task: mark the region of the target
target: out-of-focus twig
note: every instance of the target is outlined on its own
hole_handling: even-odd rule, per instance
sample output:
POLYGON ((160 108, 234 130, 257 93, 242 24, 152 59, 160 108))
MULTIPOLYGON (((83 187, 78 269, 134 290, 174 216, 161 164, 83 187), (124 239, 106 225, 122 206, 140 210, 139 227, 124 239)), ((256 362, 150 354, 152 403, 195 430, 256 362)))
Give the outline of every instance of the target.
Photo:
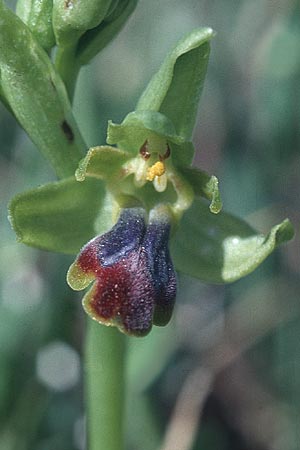
POLYGON ((181 391, 178 396, 177 400, 165 437, 162 449, 165 450, 185 450, 190 448, 193 442, 206 399, 211 390, 214 379, 214 372, 201 366, 188 375, 183 386, 181 391))
MULTIPOLYGON (((294 286, 282 280, 272 281, 272 283, 266 283, 250 290, 241 300, 232 304, 226 312, 226 323, 223 332, 213 347, 201 355, 201 366, 197 368, 187 377, 179 394, 167 429, 161 450, 189 450, 193 442, 199 427, 202 411, 206 399, 211 391, 216 376, 234 362, 260 339, 284 323, 299 315, 300 307, 297 295, 298 286, 294 286)), ((282 413, 281 409, 275 408, 277 412, 282 413)), ((209 324, 208 328, 214 325, 209 324)), ((217 322, 221 320, 216 318, 217 322)))
POLYGON ((291 418, 291 410, 285 403, 275 398, 257 377, 255 371, 251 365, 244 357, 240 358, 218 377, 214 385, 214 391, 218 398, 221 407, 226 407, 226 416, 231 425, 243 436, 247 442, 252 443, 254 448, 262 448, 270 450, 277 450, 285 448, 284 442, 288 432, 289 425, 291 418))

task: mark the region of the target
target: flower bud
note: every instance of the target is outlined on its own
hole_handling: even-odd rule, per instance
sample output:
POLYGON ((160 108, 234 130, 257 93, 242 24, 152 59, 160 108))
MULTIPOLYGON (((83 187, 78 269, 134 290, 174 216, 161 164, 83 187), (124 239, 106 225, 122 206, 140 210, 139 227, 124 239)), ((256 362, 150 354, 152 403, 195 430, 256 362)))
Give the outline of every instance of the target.
POLYGON ((102 22, 106 15, 113 0, 85 0, 84 2, 80 1, 68 0, 63 1, 59 0, 53 0, 53 22, 57 43, 60 45, 68 45, 72 46, 76 44, 78 40, 86 31, 94 28, 102 22))

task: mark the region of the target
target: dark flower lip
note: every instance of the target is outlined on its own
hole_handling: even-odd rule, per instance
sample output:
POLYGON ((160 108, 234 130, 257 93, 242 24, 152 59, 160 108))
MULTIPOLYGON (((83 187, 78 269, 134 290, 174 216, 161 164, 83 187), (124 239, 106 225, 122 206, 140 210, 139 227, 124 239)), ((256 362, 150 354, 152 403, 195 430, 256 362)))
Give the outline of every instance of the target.
POLYGON ((145 214, 142 208, 130 208, 124 209, 116 225, 99 239, 99 245, 97 255, 99 262, 102 266, 111 266, 118 260, 137 248, 141 244, 142 237, 145 232, 145 214))
POLYGON ((170 223, 164 216, 160 217, 155 211, 153 215, 150 212, 149 223, 144 238, 143 243, 144 249, 147 255, 148 264, 155 290, 155 306, 153 322, 155 325, 162 326, 166 325, 171 318, 172 313, 176 296, 177 283, 176 276, 169 252, 168 245, 170 233, 170 223))
POLYGON ((144 254, 138 251, 132 251, 128 257, 122 259, 112 266, 107 268, 102 269, 93 287, 85 297, 83 301, 84 308, 91 317, 100 322, 109 325, 114 325, 120 328, 125 333, 139 336, 147 334, 151 329, 154 310, 154 290, 151 278, 145 268, 146 263, 144 254))
POLYGON ((77 290, 85 288, 91 281, 96 280, 83 299, 83 306, 86 312, 95 320, 103 324, 116 326, 123 332, 130 335, 143 336, 149 333, 153 324, 160 326, 166 325, 171 317, 176 295, 176 277, 168 250, 168 244, 170 229, 170 224, 164 216, 150 213, 148 226, 145 221, 145 211, 141 208, 130 208, 122 210, 118 221, 110 231, 93 239, 84 246, 76 260, 70 268, 67 279, 71 287, 77 290))

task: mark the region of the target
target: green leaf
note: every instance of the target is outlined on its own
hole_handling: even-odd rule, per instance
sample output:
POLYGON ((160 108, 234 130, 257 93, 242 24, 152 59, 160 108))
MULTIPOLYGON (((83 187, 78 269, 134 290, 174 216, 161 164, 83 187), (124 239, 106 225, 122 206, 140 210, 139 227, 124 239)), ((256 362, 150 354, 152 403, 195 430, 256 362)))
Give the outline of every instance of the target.
POLYGON ((54 183, 50 183, 39 188, 17 195, 11 202, 9 206, 9 218, 19 241, 25 244, 47 250, 70 254, 76 254, 84 244, 96 235, 95 226, 98 215, 104 205, 105 191, 102 182, 92 179, 88 179, 83 183, 79 183, 73 177, 54 183))
POLYGON ((52 14, 53 0, 41 0, 37 1, 31 0, 18 0, 16 11, 18 15, 29 28, 32 32, 39 43, 45 50, 50 50, 55 44, 55 38, 52 25, 52 14))
POLYGON ((82 158, 82 150, 85 146, 72 113, 71 106, 68 99, 65 88, 60 78, 54 69, 46 53, 39 45, 26 25, 10 10, 0 1, 0 49, 1 93, 21 125, 54 168, 59 177, 65 177, 73 175, 78 165, 78 161, 82 158))
POLYGON ((197 112, 198 104, 205 78, 209 54, 209 41, 213 37, 214 33, 211 28, 201 28, 194 31, 181 40, 165 60, 160 69, 153 77, 141 97, 137 105, 137 110, 149 110, 158 111, 166 115, 173 123, 178 134, 183 137, 185 141, 190 141, 197 112))
POLYGON ((216 214, 220 212, 222 205, 220 194, 218 186, 218 180, 215 176, 211 176, 205 172, 197 168, 182 168, 181 171, 192 186, 196 195, 200 196, 207 199, 211 201, 209 208, 211 212, 216 214))
POLYGON ((220 283, 235 281, 251 272, 262 263, 265 258, 279 245, 291 239, 294 233, 293 227, 287 218, 281 224, 274 226, 267 236, 258 233, 242 220, 224 212, 214 215, 210 213, 206 205, 199 198, 194 201, 192 206, 183 217, 178 229, 171 244, 171 252, 176 269, 190 275, 206 281, 220 283))
POLYGON ((137 4, 137 0, 121 0, 114 9, 111 7, 103 21, 96 27, 86 32, 79 40, 76 51, 76 56, 80 65, 86 64, 102 50, 119 32, 125 24, 130 15, 132 14, 137 4))
POLYGON ((113 177, 120 169, 122 164, 126 162, 129 156, 127 153, 114 147, 106 146, 99 146, 90 148, 85 158, 81 162, 80 160, 79 166, 75 173, 76 181, 84 181, 87 176, 102 179, 109 179, 113 177))
POLYGON ((107 142, 110 144, 116 144, 121 148, 131 153, 136 154, 143 143, 147 140, 151 140, 151 136, 157 136, 163 139, 176 144, 181 144, 185 141, 181 137, 177 135, 174 127, 171 121, 167 117, 160 113, 153 111, 138 111, 129 113, 121 124, 115 124, 111 121, 109 121, 107 133, 107 142))

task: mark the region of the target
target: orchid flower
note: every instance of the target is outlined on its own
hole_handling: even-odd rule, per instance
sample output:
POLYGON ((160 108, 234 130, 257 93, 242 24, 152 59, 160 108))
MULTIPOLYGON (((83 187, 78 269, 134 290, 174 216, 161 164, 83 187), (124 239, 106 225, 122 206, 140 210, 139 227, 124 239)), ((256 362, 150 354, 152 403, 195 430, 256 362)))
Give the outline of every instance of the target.
MULTIPOLYGON (((79 164, 74 175, 17 196, 10 205, 11 222, 20 241, 44 249, 78 255, 68 271, 67 281, 74 290, 82 290, 93 282, 92 286, 83 299, 84 310, 95 320, 106 325, 114 325, 127 334, 141 336, 147 334, 153 325, 164 325, 170 320, 176 295, 176 272, 182 272, 207 282, 222 283, 234 281, 254 270, 277 246, 293 236, 293 228, 288 219, 275 226, 265 235, 254 230, 242 220, 222 211, 217 179, 192 165, 194 149, 191 139, 197 111, 197 107, 204 81, 209 53, 209 43, 214 34, 210 27, 193 31, 181 41, 168 56, 141 96, 135 110, 127 115, 120 125, 109 121, 107 133, 107 145, 90 148, 79 164)), ((77 139, 77 133, 70 120, 60 122, 71 147, 77 139)), ((44 144, 46 157, 53 158, 53 145, 49 154, 44 144)), ((40 140, 35 127, 35 139, 40 140)))

